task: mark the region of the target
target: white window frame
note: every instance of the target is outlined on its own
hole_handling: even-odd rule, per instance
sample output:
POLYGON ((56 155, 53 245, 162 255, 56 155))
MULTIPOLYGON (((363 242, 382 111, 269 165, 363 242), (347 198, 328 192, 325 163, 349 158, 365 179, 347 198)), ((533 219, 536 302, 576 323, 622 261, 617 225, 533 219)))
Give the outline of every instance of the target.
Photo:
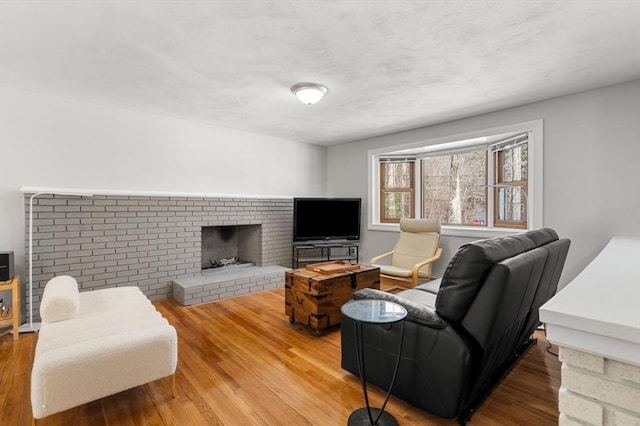
MULTIPOLYGON (((527 223, 528 229, 535 229, 543 227, 543 119, 512 124, 431 139, 395 146, 389 146, 368 151, 368 188, 369 200, 367 204, 368 216, 368 230, 399 232, 399 223, 381 223, 379 216, 379 157, 394 152, 422 147, 435 151, 448 150, 482 144, 488 144, 482 138, 504 134, 528 133, 528 185, 527 208, 527 223)), ((524 232, 523 229, 493 227, 492 208, 487 208, 487 215, 488 227, 442 225, 442 235, 487 238, 524 232)), ((487 206, 493 205, 493 193, 492 188, 488 188, 487 206)), ((488 163, 488 172, 493 171, 493 156, 489 154, 488 163)), ((416 179, 420 179, 420 167, 415 167, 416 179)), ((421 211, 420 206, 416 205, 416 214, 421 211)), ((420 197, 415 197, 418 204, 420 197)))

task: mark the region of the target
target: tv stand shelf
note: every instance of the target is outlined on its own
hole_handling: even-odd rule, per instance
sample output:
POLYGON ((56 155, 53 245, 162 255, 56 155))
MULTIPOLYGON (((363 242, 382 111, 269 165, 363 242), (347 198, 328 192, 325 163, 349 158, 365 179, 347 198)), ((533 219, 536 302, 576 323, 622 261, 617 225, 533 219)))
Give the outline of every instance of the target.
POLYGON ((308 242, 302 243, 294 243, 293 248, 293 268, 297 269, 307 264, 331 261, 343 260, 358 264, 359 258, 359 245, 355 242, 318 242, 314 243, 308 242))

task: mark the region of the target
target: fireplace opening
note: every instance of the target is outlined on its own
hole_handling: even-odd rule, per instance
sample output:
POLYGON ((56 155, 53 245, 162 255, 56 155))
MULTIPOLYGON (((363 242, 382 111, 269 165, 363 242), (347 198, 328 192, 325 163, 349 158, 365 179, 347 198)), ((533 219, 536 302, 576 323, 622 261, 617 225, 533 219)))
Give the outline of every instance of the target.
POLYGON ((234 226, 212 226, 202 227, 201 256, 201 266, 202 270, 211 269, 220 270, 229 268, 249 266, 254 265, 261 266, 260 255, 260 239, 261 225, 236 225, 234 226))

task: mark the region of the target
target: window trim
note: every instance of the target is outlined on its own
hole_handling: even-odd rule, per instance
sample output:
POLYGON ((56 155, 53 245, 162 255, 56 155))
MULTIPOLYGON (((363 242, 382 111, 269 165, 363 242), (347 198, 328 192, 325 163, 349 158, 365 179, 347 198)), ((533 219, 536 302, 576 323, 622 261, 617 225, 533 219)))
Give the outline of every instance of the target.
MULTIPOLYGON (((528 180, 527 217, 528 229, 535 229, 543 227, 543 119, 537 119, 530 121, 511 124, 430 139, 422 140, 406 144, 388 146, 368 151, 368 188, 369 200, 367 204, 368 220, 368 230, 398 232, 400 224, 392 223, 380 223, 379 208, 379 175, 378 158, 393 151, 409 150, 413 148, 434 146, 434 150, 452 149, 479 144, 478 138, 503 134, 528 133, 528 180), (466 145, 460 141, 469 141, 466 145)), ((517 228, 497 228, 443 225, 442 235, 477 237, 493 237, 503 235, 509 235, 525 231, 517 228)), ((493 170, 493 164, 488 164, 489 170, 493 170)), ((489 194, 494 192, 488 189, 489 194)))

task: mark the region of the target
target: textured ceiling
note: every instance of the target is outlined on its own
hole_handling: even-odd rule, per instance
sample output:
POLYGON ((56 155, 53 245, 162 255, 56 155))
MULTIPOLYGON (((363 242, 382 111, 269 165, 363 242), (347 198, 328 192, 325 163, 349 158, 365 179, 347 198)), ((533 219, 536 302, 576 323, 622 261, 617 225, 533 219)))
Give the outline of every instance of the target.
POLYGON ((640 78, 640 0, 574 1, 218 1, 0 1, 0 85, 85 101, 171 116, 309 143, 330 145, 421 126, 640 78), (330 89, 324 100, 313 106, 302 105, 288 90, 293 84, 304 81, 320 82, 330 89))

